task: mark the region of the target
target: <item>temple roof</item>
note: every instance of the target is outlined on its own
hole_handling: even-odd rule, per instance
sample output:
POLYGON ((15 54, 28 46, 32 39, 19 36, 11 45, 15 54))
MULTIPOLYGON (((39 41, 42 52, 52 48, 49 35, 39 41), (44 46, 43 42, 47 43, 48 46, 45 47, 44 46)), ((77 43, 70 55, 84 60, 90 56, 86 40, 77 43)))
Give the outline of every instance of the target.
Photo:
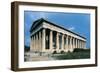
POLYGON ((85 39, 86 39, 86 38, 74 32, 63 27, 54 23, 47 20, 43 18, 41 18, 37 20, 33 22, 33 23, 30 29, 30 32, 32 32, 34 28, 38 25, 39 25, 44 22, 48 23, 55 26, 67 31, 79 36, 85 39))

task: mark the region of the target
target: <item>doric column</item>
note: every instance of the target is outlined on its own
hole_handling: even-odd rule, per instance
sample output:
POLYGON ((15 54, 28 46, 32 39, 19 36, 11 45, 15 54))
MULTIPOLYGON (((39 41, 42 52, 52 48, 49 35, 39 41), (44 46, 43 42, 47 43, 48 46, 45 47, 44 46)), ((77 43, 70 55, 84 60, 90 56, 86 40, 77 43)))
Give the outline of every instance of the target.
POLYGON ((80 45, 80 39, 79 42, 79 48, 81 48, 80 45))
POLYGON ((78 48, 78 39, 76 37, 76 48, 78 48))
POLYGON ((81 48, 83 48, 83 41, 81 39, 81 48))
POLYGON ((62 50, 64 50, 64 34, 62 34, 62 50))
POLYGON ((68 34, 66 37, 66 49, 65 47, 67 53, 68 51, 68 34))
POLYGON ((72 44, 72 37, 70 35, 70 46, 69 51, 72 52, 73 51, 72 44))
POLYGON ((80 39, 80 48, 82 48, 82 41, 80 39))
POLYGON ((84 48, 84 42, 82 40, 82 48, 84 48))
POLYGON ((81 48, 81 43, 79 39, 79 48, 81 48))
POLYGON ((73 37, 71 37, 71 49, 73 49, 73 37))
POLYGON ((80 39, 80 49, 82 47, 82 43, 80 39))
POLYGON ((34 44, 34 50, 35 48, 35 35, 33 36, 34 42, 33 40, 34 44))
POLYGON ((75 37, 75 48, 77 48, 77 39, 75 37))
POLYGON ((68 36, 68 49, 70 49, 70 36, 68 36))
POLYGON ((77 40, 77 49, 78 47, 78 38, 77 40))
POLYGON ((43 29, 42 32, 42 48, 44 52, 45 50, 45 39, 46 35, 45 37, 46 33, 46 29, 43 29))
POLYGON ((39 50, 41 50, 41 30, 39 33, 39 50))
POLYGON ((30 49, 31 51, 33 47, 32 43, 33 45, 32 41, 32 37, 31 36, 30 45, 30 49))
POLYGON ((72 49, 72 37, 70 37, 70 49, 72 49))
POLYGON ((79 38, 78 41, 78 48, 80 48, 79 43, 79 38))
POLYGON ((33 42, 33 47, 35 50, 35 36, 33 36, 34 41, 33 42))
POLYGON ((32 46, 34 50, 34 36, 32 36, 33 41, 32 39, 32 46))
POLYGON ((81 39, 79 42, 80 45, 79 45, 81 49, 81 39))
POLYGON ((34 41, 35 39, 34 43, 34 47, 36 50, 36 33, 34 36, 34 41))
POLYGON ((78 48, 80 48, 79 43, 79 38, 78 41, 78 48))
POLYGON ((64 51, 66 48, 66 35, 64 35, 64 51))
POLYGON ((37 33, 37 48, 39 51, 39 33, 37 33))
POLYGON ((73 38, 73 50, 75 47, 75 38, 73 38))
POLYGON ((80 39, 80 43, 82 49, 82 41, 80 39))
POLYGON ((37 49, 38 45, 38 36, 36 32, 36 52, 38 48, 37 49))
POLYGON ((57 32, 56 39, 56 47, 57 45, 56 49, 59 50, 59 32, 57 32))
POLYGON ((72 36, 72 50, 74 47, 74 38, 72 36))
POLYGON ((65 45, 64 43, 65 49, 66 51, 67 47, 67 36, 65 34, 65 40, 64 38, 65 41, 65 45))
POLYGON ((53 48, 53 32, 54 31, 50 30, 50 36, 49 41, 50 39, 49 43, 50 41, 49 46, 50 44, 50 50, 54 49, 53 48))

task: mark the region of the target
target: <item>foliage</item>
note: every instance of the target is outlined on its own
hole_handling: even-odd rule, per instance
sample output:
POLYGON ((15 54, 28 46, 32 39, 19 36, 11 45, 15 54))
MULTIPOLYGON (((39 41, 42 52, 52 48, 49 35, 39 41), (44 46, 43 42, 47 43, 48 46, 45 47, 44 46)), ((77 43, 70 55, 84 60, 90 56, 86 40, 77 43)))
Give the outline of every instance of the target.
POLYGON ((60 60, 69 59, 83 59, 90 58, 90 49, 75 49, 72 53, 70 52, 61 54, 53 55, 53 57, 60 60))

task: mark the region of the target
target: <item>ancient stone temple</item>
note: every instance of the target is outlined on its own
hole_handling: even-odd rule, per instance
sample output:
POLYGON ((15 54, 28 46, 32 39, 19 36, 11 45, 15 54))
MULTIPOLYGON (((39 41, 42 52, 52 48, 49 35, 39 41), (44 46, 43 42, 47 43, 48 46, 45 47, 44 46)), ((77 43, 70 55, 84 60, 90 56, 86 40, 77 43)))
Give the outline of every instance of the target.
POLYGON ((69 52, 67 51, 74 52, 72 51, 76 48, 81 48, 79 49, 84 48, 86 48, 86 38, 80 35, 69 30, 58 25, 48 21, 42 18, 40 19, 39 19, 34 22, 33 23, 30 29, 30 39, 31 37, 30 46, 30 50, 36 52, 44 52, 51 53, 55 52, 59 53, 63 51, 64 52, 69 52))

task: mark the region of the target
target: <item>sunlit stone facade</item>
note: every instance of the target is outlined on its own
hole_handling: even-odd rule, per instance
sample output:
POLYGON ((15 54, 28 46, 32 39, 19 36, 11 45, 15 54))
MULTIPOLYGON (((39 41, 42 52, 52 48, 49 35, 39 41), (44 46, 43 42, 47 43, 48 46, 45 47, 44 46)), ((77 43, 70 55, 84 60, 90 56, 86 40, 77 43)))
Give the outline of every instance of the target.
POLYGON ((72 51, 76 48, 81 48, 79 49, 84 48, 86 48, 86 37, 85 39, 82 35, 81 37, 80 35, 73 32, 62 27, 57 25, 57 24, 52 23, 42 18, 37 20, 32 24, 30 31, 30 35, 31 39, 30 44, 30 50, 36 52, 45 52, 49 53, 58 52, 56 53, 65 52, 69 52, 67 51, 74 52, 72 51))

